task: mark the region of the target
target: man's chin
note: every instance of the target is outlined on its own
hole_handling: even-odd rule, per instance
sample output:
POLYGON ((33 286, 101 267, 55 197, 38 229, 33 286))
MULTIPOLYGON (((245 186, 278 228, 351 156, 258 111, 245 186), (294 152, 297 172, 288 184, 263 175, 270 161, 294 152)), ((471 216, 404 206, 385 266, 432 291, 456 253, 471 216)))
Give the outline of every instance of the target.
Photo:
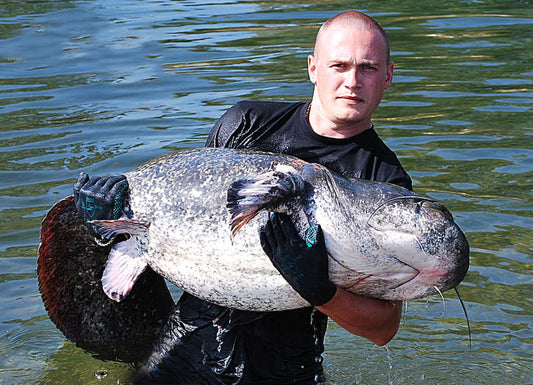
POLYGON ((359 125, 367 121, 370 122, 370 120, 367 116, 362 114, 358 112, 354 112, 352 109, 351 111, 347 111, 341 112, 337 115, 337 121, 342 124, 345 125, 359 125))

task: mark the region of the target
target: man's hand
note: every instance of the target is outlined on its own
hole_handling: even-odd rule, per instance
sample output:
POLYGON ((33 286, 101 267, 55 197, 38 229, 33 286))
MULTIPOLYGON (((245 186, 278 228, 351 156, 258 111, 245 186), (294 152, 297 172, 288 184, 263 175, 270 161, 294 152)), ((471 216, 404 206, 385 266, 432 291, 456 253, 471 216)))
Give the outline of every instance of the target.
POLYGON ((98 220, 117 219, 124 215, 131 217, 127 203, 129 195, 129 186, 126 177, 123 175, 108 177, 94 177, 90 178, 87 174, 82 172, 73 188, 75 204, 78 212, 85 221, 98 220))
POLYGON ((287 215, 279 213, 273 213, 267 222, 260 230, 260 236, 261 246, 276 268, 292 287, 307 301, 314 306, 320 306, 326 303, 335 295, 337 288, 329 279, 328 272, 328 256, 322 232, 320 226, 311 229, 316 231, 316 236, 308 236, 305 241, 301 239, 293 223, 287 215))

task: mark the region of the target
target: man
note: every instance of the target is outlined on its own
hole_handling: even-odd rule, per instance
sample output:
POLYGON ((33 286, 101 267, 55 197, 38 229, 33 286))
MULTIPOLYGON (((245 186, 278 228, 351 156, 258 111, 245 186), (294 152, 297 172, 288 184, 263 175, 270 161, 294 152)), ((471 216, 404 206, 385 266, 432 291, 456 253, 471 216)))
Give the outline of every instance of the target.
MULTIPOLYGON (((261 244, 274 265, 297 292, 313 306, 290 311, 267 313, 242 312, 214 305, 185 293, 181 297, 152 355, 134 379, 134 383, 224 384, 314 384, 323 381, 322 357, 324 336, 328 316, 349 332, 366 338, 379 345, 384 345, 395 336, 401 316, 401 303, 376 300, 359 296, 337 287, 330 282, 327 275, 327 256, 320 228, 317 229, 316 242, 309 246, 299 238, 290 219, 282 214, 272 214, 260 233, 261 244)), ((308 57, 308 72, 315 89, 310 103, 240 102, 225 113, 212 130, 207 141, 208 146, 252 149, 291 154, 307 161, 320 163, 342 175, 398 184, 411 189, 411 181, 394 154, 375 133, 371 118, 392 80, 393 70, 386 33, 377 22, 365 14, 349 11, 333 17, 322 26, 317 36, 313 55, 308 57)), ((74 186, 78 210, 83 214, 82 201, 97 194, 106 195, 109 208, 123 201, 113 198, 124 188, 125 179, 115 180, 107 185, 98 178, 89 179, 85 176, 74 186)))

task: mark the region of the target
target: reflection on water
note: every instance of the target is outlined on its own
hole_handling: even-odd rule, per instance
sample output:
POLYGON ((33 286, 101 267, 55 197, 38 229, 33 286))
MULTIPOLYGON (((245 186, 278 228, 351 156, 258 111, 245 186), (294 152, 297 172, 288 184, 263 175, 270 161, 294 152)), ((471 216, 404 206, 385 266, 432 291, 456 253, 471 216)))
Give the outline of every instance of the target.
MULTIPOLYGON (((41 217, 53 203, 71 192, 71 185, 81 170, 100 175, 127 171, 153 157, 175 149, 201 145, 214 121, 231 105, 240 99, 307 100, 312 90, 306 78, 306 62, 318 25, 338 11, 353 7, 352 2, 214 1, 144 1, 0 2, 0 140, 0 384, 80 384, 125 382, 134 370, 126 365, 98 361, 66 342, 47 317, 37 290, 36 255, 41 217), (93 374, 106 369, 109 375, 99 381, 93 374)), ((469 349, 464 316, 455 295, 446 293, 445 308, 439 297, 409 303, 398 336, 384 349, 352 336, 331 322, 326 342, 326 368, 330 384, 437 384, 461 383, 470 384, 531 383, 532 305, 532 187, 531 104, 533 100, 530 39, 533 21, 526 1, 451 1, 444 10, 439 2, 382 2, 362 9, 376 17, 389 32, 395 69, 394 82, 376 116, 375 125, 415 180, 415 190, 445 202, 467 234, 472 250, 470 272, 460 288, 472 322, 473 342, 469 349)))

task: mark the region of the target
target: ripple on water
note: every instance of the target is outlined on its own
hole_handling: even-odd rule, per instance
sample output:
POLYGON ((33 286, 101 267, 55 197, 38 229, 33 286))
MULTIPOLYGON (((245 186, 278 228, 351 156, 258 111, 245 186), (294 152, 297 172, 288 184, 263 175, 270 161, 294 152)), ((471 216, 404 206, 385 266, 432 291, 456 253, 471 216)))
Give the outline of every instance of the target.
MULTIPOLYGON (((36 276, 36 254, 41 217, 55 201, 72 193, 72 184, 81 170, 100 176, 125 172, 166 151, 202 145, 215 119, 237 100, 308 100, 312 92, 304 67, 320 22, 344 8, 353 8, 353 3, 225 1, 159 1, 143 2, 98 0, 91 2, 3 2, 2 14, 4 25, 0 32, 0 120, 0 382, 4 384, 75 384, 126 383, 135 370, 124 364, 99 361, 67 342, 47 317, 38 292, 36 276), (105 371, 109 374, 100 381, 94 375, 105 371)), ((326 342, 326 371, 330 384, 471 384, 532 383, 530 348, 533 343, 531 313, 532 265, 531 172, 533 168, 529 111, 533 95, 530 64, 530 11, 525 2, 450 2, 444 11, 438 1, 404 3, 374 2, 365 10, 376 16, 389 32, 396 76, 375 116, 376 128, 412 175, 416 191, 443 201, 466 233, 471 246, 471 269, 460 289, 469 313, 473 334, 472 349, 468 345, 466 325, 458 299, 445 292, 445 310, 439 297, 409 303, 398 336, 384 349, 351 335, 330 321, 326 342)))

